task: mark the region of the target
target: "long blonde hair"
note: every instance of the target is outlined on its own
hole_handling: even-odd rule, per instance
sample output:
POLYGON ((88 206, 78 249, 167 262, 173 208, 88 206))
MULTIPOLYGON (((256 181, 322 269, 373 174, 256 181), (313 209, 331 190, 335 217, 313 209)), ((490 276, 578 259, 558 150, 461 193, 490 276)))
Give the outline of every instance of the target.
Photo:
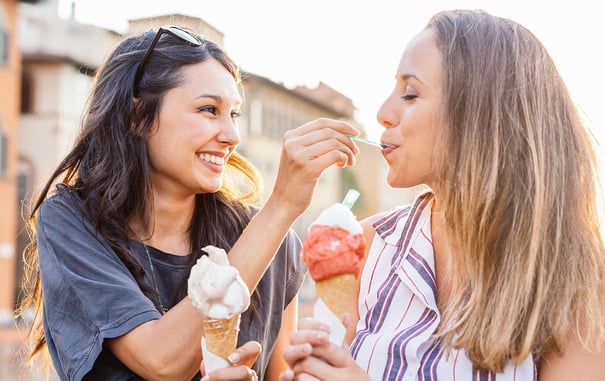
POLYGON ((451 259, 453 282, 452 297, 443 315, 439 338, 456 348, 464 348, 475 365, 481 369, 501 372, 508 361, 520 362, 530 354, 538 355, 550 351, 561 354, 572 334, 587 344, 603 341, 605 316, 605 252, 599 229, 597 164, 592 137, 584 126, 565 85, 547 51, 534 35, 517 23, 479 11, 448 11, 435 15, 427 26, 436 32, 438 46, 443 58, 445 105, 448 125, 438 145, 446 148, 436 162, 436 173, 441 174, 434 188, 439 190, 440 204, 444 211, 449 237, 456 249, 451 259))

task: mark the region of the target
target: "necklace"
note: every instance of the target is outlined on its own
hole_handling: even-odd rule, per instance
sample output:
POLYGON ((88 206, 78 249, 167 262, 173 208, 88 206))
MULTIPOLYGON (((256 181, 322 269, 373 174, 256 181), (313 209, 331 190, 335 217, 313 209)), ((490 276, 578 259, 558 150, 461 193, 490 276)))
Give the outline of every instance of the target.
POLYGON ((162 315, 163 315, 169 310, 164 307, 159 290, 158 284, 157 282, 153 264, 151 258, 147 245, 143 243, 144 248, 149 262, 152 276, 152 278, 157 296, 162 315))

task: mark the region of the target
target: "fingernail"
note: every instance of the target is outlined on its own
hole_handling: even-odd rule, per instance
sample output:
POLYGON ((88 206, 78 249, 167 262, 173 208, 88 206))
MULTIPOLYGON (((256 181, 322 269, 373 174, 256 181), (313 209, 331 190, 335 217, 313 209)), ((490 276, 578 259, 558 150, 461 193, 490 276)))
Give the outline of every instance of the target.
POLYGON ((240 361, 240 357, 238 353, 236 351, 228 356, 228 359, 230 363, 235 364, 239 362, 240 361))
POLYGON ((203 376, 200 380, 201 381, 210 381, 210 379, 209 375, 207 375, 203 376))

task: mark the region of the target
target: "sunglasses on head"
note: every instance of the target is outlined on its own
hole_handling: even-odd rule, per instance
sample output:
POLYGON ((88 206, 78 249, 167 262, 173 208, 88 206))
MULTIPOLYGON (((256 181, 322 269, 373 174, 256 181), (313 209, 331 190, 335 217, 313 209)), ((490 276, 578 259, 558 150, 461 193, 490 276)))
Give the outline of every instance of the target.
POLYGON ((186 30, 174 25, 167 25, 159 28, 154 37, 146 52, 141 60, 136 72, 133 86, 135 95, 137 94, 137 86, 144 72, 144 69, 146 64, 162 34, 166 33, 192 46, 200 46, 202 42, 199 37, 186 30))

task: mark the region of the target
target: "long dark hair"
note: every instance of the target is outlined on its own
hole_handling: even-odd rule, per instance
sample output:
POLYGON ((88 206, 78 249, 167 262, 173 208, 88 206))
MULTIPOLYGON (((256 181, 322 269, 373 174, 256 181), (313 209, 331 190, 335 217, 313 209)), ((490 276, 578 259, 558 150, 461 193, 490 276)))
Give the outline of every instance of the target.
MULTIPOLYGON (((141 289, 153 301, 157 300, 154 289, 143 281, 146 272, 128 243, 132 235, 128 222, 133 218, 147 225, 152 223, 151 213, 153 202, 149 172, 150 168, 146 140, 158 115, 165 92, 183 83, 182 67, 212 59, 218 60, 229 72, 241 87, 241 79, 239 69, 222 48, 211 41, 200 37, 201 46, 191 46, 166 33, 159 40, 146 64, 145 69, 135 90, 134 78, 141 59, 157 32, 150 31, 141 35, 125 39, 113 51, 99 71, 73 148, 62 161, 46 183, 33 205, 30 220, 32 242, 24 254, 28 269, 25 286, 27 295, 19 309, 21 314, 31 307, 36 308, 36 318, 30 334, 33 343, 30 353, 30 359, 47 347, 41 323, 42 296, 37 255, 35 226, 38 210, 45 199, 55 192, 69 192, 81 200, 84 214, 114 250, 136 280, 141 289), (56 182, 60 182, 53 193, 49 191, 56 182)), ((191 256, 191 267, 202 253, 199 248, 211 244, 229 250, 241 233, 251 217, 251 206, 259 201, 260 187, 257 173, 249 162, 234 151, 227 162, 227 171, 222 188, 216 193, 198 194, 189 230, 191 247, 195 254, 191 256)), ((187 289, 181 286, 183 297, 187 289)))

